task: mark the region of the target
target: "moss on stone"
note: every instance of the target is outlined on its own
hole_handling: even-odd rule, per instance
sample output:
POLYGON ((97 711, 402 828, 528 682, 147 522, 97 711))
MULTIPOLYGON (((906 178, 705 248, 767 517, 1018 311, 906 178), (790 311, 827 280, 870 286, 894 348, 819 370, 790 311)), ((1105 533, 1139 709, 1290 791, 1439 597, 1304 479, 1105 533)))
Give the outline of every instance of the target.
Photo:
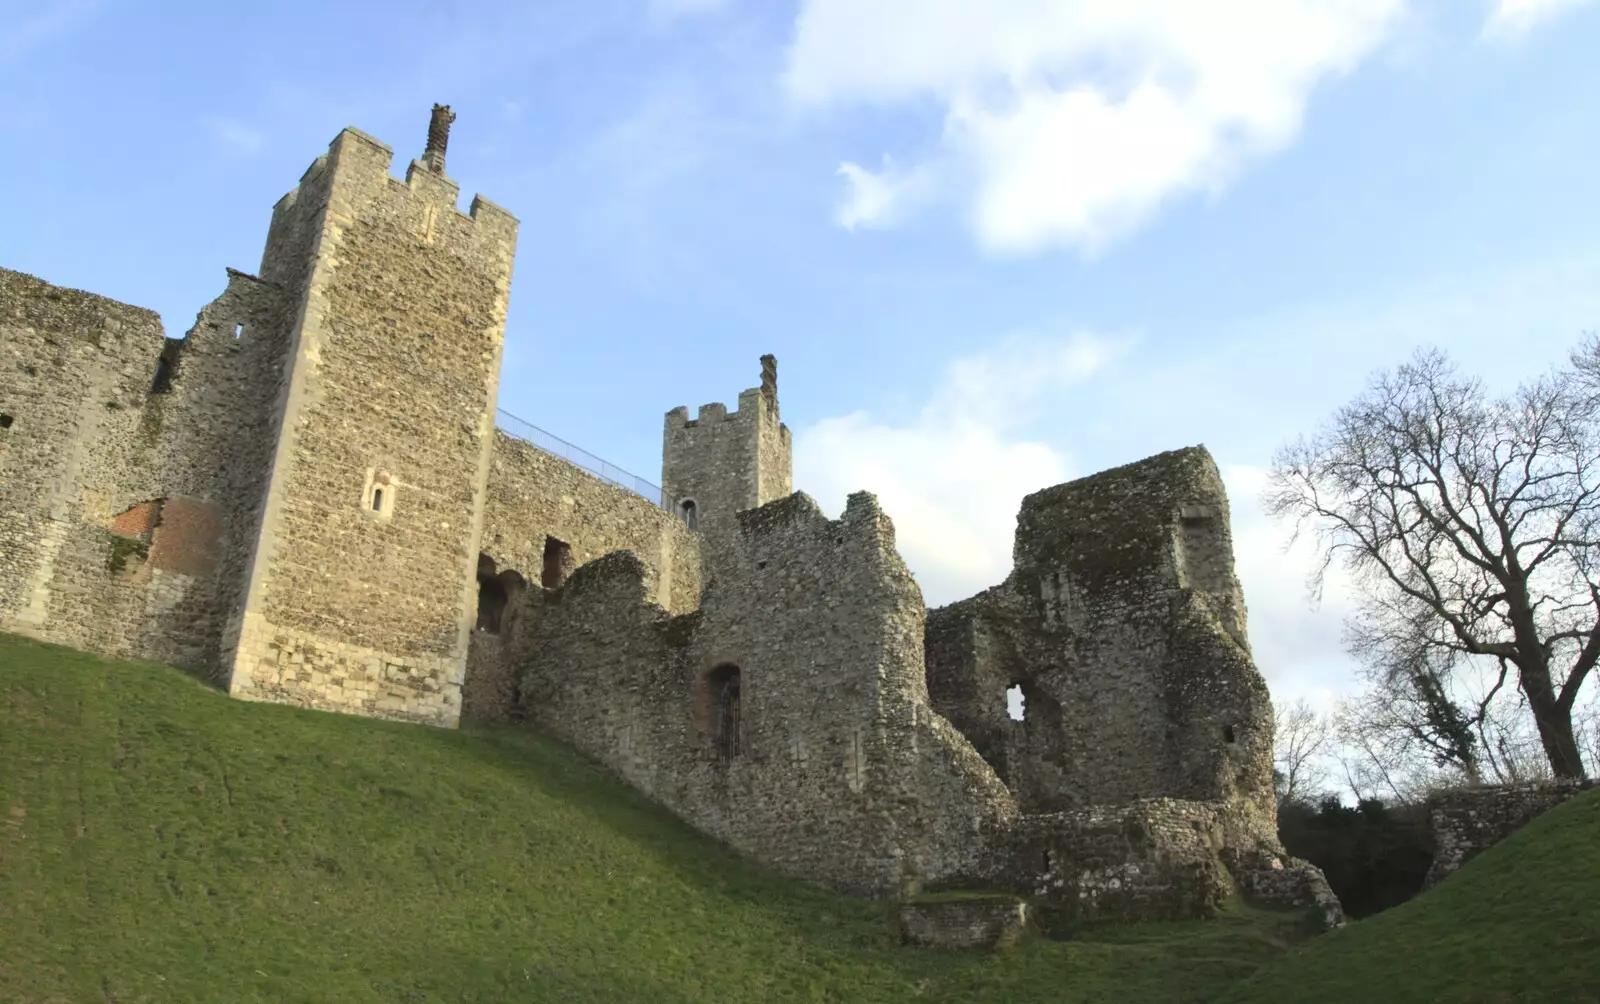
POLYGON ((120 572, 127 566, 128 558, 132 555, 137 555, 138 562, 143 562, 148 555, 150 543, 140 539, 124 536, 106 531, 110 544, 107 561, 107 568, 110 573, 115 574, 120 572))

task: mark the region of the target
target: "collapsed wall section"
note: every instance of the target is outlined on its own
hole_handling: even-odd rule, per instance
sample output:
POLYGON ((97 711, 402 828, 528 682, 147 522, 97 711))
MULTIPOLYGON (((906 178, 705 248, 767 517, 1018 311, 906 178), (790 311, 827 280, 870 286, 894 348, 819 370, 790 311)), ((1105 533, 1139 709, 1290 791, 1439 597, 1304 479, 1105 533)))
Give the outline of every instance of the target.
POLYGON ((1159 797, 1236 802, 1272 833, 1271 708, 1265 684, 1251 662, 1245 636, 1243 599, 1233 573, 1226 496, 1214 464, 1202 447, 1164 454, 1036 493, 1024 500, 1018 523, 1013 572, 1003 585, 928 615, 928 676, 935 706, 968 735, 1031 810, 1045 812, 1159 797), (1023 720, 1009 718, 1005 694, 1011 686, 1022 688, 1023 720))
POLYGON ((521 685, 521 704, 528 719, 568 740, 700 829, 785 872, 856 893, 875 894, 977 870, 984 829, 1016 814, 1012 798, 974 749, 928 706, 922 671, 921 595, 894 549, 892 527, 870 495, 855 495, 840 520, 830 522, 809 498, 798 494, 740 514, 715 584, 707 586, 698 612, 673 618, 648 600, 647 571, 636 555, 621 551, 584 566, 535 610, 521 685))
POLYGON ((497 430, 487 490, 478 579, 478 617, 471 638, 462 695, 462 715, 491 721, 507 717, 514 708, 516 668, 525 646, 525 607, 562 585, 571 572, 613 551, 633 552, 643 568, 647 600, 673 615, 697 609, 700 597, 700 539, 680 518, 636 493, 606 481, 561 458, 497 430))
POLYGON ((230 270, 227 290, 203 310, 184 339, 165 339, 158 318, 151 312, 0 269, 0 299, 6 358, 0 368, 0 411, 12 417, 0 434, 0 627, 114 656, 146 658, 194 667, 217 665, 223 623, 238 598, 238 582, 264 475, 265 447, 275 430, 270 401, 282 371, 284 336, 278 290, 270 283, 230 270))
POLYGON ((476 605, 475 574, 516 228, 516 220, 479 197, 467 215, 455 208, 459 188, 440 172, 414 161, 404 183, 390 176, 391 149, 354 129, 346 129, 276 210, 262 271, 289 289, 295 304, 292 373, 281 400, 284 433, 277 443, 262 525, 249 571, 246 611, 239 622, 230 689, 232 695, 449 726, 458 719, 460 686, 476 605))

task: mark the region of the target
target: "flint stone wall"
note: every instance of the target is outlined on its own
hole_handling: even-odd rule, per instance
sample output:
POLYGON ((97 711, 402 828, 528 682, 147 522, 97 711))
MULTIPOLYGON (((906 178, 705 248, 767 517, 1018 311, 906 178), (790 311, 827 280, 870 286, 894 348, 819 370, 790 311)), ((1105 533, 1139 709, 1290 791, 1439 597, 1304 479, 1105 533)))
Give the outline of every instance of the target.
POLYGON ((1434 858, 1424 882, 1424 888, 1432 887, 1483 851, 1502 840, 1542 813, 1580 793, 1600 786, 1600 781, 1592 779, 1581 781, 1557 781, 1512 785, 1465 788, 1443 793, 1430 800, 1429 817, 1434 843, 1434 858))
POLYGON ((1026 903, 1020 899, 1000 897, 917 901, 900 904, 896 911, 901 938, 904 942, 921 947, 957 948, 989 948, 1014 942, 1024 934, 1028 916, 1026 903))
POLYGON ((776 389, 775 362, 766 356, 762 363, 772 365, 772 384, 743 391, 733 413, 723 403, 702 404, 693 420, 684 406, 668 411, 664 422, 662 484, 667 501, 676 509, 686 500, 694 501, 700 530, 708 533, 733 532, 737 513, 786 497, 792 492, 792 447, 790 430, 781 422, 776 389))
POLYGON ((570 742, 703 831, 784 872, 859 894, 882 894, 915 882, 977 871, 984 827, 1015 814, 1012 797, 969 744, 928 706, 922 666, 922 606, 919 592, 894 548, 892 526, 869 494, 853 495, 841 519, 828 521, 808 497, 800 494, 739 515, 715 579, 707 582, 699 612, 673 617, 647 599, 647 570, 632 552, 616 552, 578 569, 563 587, 530 608, 520 699, 526 718, 570 742), (739 751, 726 759, 716 749, 714 699, 707 676, 722 666, 738 666, 741 681, 739 751))
POLYGON ((1158 797, 1227 802, 1264 838, 1276 831, 1271 769, 1272 713, 1267 687, 1249 657, 1243 598, 1233 571, 1227 500, 1215 464, 1203 447, 1174 451, 1036 493, 1025 498, 1018 521, 1014 570, 1004 583, 972 598, 928 613, 928 683, 934 706, 967 736, 1013 791, 1024 811, 1051 812, 1158 797), (1014 722, 1007 713, 1006 690, 1014 684, 1023 688, 1025 719, 1014 722))
POLYGON ((390 176, 391 148, 353 129, 346 129, 275 209, 262 274, 285 288, 295 308, 293 375, 283 394, 284 432, 275 445, 271 476, 230 681, 233 696, 447 726, 457 723, 468 638, 476 613, 476 573, 484 496, 494 435, 494 410, 517 224, 509 214, 478 197, 463 214, 456 183, 413 162, 403 182, 390 176))
POLYGON ((526 606, 540 603, 547 589, 542 583, 546 541, 553 539, 569 546, 568 564, 575 569, 616 550, 631 551, 643 566, 647 598, 672 615, 696 610, 700 597, 700 538, 676 515, 629 490, 613 485, 557 456, 497 431, 488 486, 481 554, 493 562, 497 575, 514 572, 519 583, 512 590, 497 633, 476 629, 471 637, 462 695, 462 715, 480 721, 505 721, 516 711, 518 659, 525 646, 526 606))
POLYGON ((203 310, 183 339, 167 339, 154 313, 0 268, 0 411, 13 417, 0 434, 0 628, 113 656, 144 658, 192 667, 213 667, 218 663, 223 623, 240 600, 241 569, 251 543, 269 443, 277 427, 271 401, 281 378, 286 346, 280 292, 273 284, 230 269, 226 291, 203 310))

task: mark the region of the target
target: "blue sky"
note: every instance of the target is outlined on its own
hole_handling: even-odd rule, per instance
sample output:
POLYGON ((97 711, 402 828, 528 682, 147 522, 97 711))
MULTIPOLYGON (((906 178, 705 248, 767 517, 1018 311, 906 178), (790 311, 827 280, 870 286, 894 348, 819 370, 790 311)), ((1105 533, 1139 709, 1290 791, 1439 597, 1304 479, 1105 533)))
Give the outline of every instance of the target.
POLYGON ((1587 0, 874 0, 544 0, 538 3, 383 2, 232 4, 114 0, 0 0, 0 191, 7 193, 0 264, 158 310, 175 336, 224 285, 223 266, 256 270, 271 206, 344 125, 355 125, 395 147, 397 175, 421 151, 431 102, 454 106, 449 173, 521 218, 501 406, 638 474, 657 480, 663 412, 734 397, 757 380, 760 353, 778 354, 784 415, 796 436, 796 484, 837 513, 848 490, 875 490, 896 522, 901 548, 933 605, 968 595, 1005 576, 1016 505, 1025 492, 1172 447, 1206 443, 1227 475, 1256 656, 1278 696, 1325 699, 1350 685, 1339 643, 1340 584, 1313 610, 1301 586, 1307 563, 1260 514, 1255 495, 1274 448, 1358 393, 1368 373, 1433 343, 1500 386, 1542 370, 1600 323, 1600 129, 1600 3, 1587 0))

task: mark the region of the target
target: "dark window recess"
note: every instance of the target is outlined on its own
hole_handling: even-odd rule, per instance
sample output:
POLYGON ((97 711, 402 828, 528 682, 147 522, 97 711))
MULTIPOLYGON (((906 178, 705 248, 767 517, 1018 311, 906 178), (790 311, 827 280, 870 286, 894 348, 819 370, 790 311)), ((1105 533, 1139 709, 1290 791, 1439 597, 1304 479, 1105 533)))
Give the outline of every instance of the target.
POLYGON ((0 429, 8 429, 13 425, 14 419, 11 414, 4 413, 0 413, 0 429))
POLYGON ((547 537, 544 546, 541 585, 549 589, 558 588, 565 580, 571 568, 571 548, 567 543, 552 537, 547 537))
POLYGON ((717 667, 708 675, 707 684, 711 699, 712 726, 711 730, 714 749, 719 759, 726 763, 741 753, 741 672, 737 666, 725 664, 717 667))
POLYGON ((492 560, 487 575, 483 567, 484 558, 480 556, 480 566, 478 574, 478 609, 476 626, 478 631, 493 634, 500 634, 505 608, 509 598, 507 588, 494 576, 492 560))
POLYGON ((698 520, 696 503, 692 500, 685 500, 679 504, 686 525, 689 530, 696 530, 698 520))
POLYGON ((172 386, 172 365, 167 357, 164 355, 158 359, 156 370, 150 390, 151 394, 163 394, 170 393, 172 386))
POLYGON ((1222 732, 1225 743, 1232 744, 1236 742, 1236 733, 1233 725, 1229 724, 1223 726, 1222 732))
POLYGON ((374 488, 371 507, 373 511, 381 511, 384 490, 381 488, 374 488))

